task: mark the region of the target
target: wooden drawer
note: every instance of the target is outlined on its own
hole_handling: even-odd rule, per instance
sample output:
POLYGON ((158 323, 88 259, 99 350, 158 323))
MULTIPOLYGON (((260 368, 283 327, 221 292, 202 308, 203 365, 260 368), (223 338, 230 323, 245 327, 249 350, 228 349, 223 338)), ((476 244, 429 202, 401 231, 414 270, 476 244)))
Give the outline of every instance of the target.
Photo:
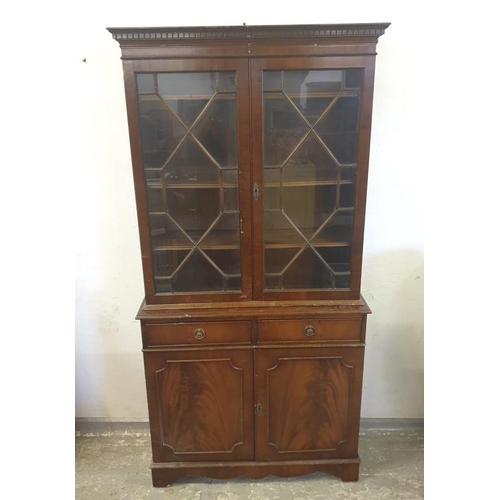
POLYGON ((188 323, 154 324, 146 325, 143 329, 143 341, 144 347, 157 346, 192 345, 195 346, 215 344, 249 344, 251 341, 251 322, 222 322, 188 323))
POLYGON ((307 342, 328 341, 361 342, 361 319, 302 319, 304 320, 258 321, 258 342, 298 342, 303 341, 307 342))

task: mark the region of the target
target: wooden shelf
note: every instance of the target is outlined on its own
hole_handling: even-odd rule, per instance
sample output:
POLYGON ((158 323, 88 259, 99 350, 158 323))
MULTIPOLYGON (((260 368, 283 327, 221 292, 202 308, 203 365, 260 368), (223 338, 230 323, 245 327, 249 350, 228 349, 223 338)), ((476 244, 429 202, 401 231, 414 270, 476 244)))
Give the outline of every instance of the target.
MULTIPOLYGON (((310 244, 314 247, 320 248, 343 247, 350 246, 351 225, 337 225, 323 230, 319 236, 315 238, 310 244)), ((304 240, 298 241, 298 233, 292 229, 275 229, 267 232, 264 236, 265 248, 270 249, 302 248, 306 243, 304 240)), ((220 230, 211 232, 204 240, 199 247, 205 250, 238 250, 240 246, 237 233, 233 231, 222 231, 220 230)), ((153 238, 153 253, 169 251, 186 250, 190 250, 194 247, 190 243, 182 244, 175 243, 175 240, 166 236, 161 238, 157 236, 153 238)), ((202 236, 203 232, 202 231, 195 233, 191 232, 190 235, 196 242, 202 236)))
MULTIPOLYGON (((350 239, 352 229, 351 225, 340 225, 332 227, 326 228, 315 238, 309 243, 314 247, 320 248, 339 247, 346 247, 351 245, 350 239)), ((297 242, 297 232, 292 229, 274 229, 267 231, 264 235, 265 249, 276 249, 301 248, 307 243, 303 240, 297 242)))
MULTIPOLYGON (((284 187, 312 187, 319 186, 338 185, 338 184, 342 185, 353 184, 353 181, 348 180, 332 181, 322 180, 324 181, 299 181, 285 182, 281 185, 284 187)), ((171 184, 166 186, 167 190, 176 189, 219 189, 222 187, 218 184, 213 184, 205 183, 199 184, 171 184)), ((148 183, 146 187, 153 189, 161 189, 162 187, 160 183, 148 183)), ((234 189, 238 188, 238 184, 224 184, 221 189, 234 189)), ((264 186, 266 188, 280 188, 280 183, 269 183, 264 186)))
MULTIPOLYGON (((199 245, 202 250, 237 250, 240 248, 239 233, 234 231, 215 230, 208 234, 201 244, 199 245)), ((153 237, 153 252, 156 253, 168 251, 187 250, 191 250, 194 246, 190 243, 182 244, 176 244, 175 241, 167 236, 161 237, 153 237)), ((194 241, 198 241, 204 233, 202 230, 198 232, 189 232, 189 234, 194 241)))
MULTIPOLYGON (((293 167, 287 166, 286 178, 283 182, 282 187, 296 187, 338 185, 354 184, 354 180, 343 179, 339 180, 330 178, 331 172, 316 170, 316 172, 307 172, 305 168, 293 167), (292 168, 298 172, 290 172, 292 168)), ((187 177, 174 179, 167 178, 166 189, 203 189, 238 188, 238 182, 232 182, 221 184, 218 182, 203 180, 203 176, 198 175, 197 177, 187 177)), ((162 189, 162 184, 158 181, 148 181, 147 187, 153 189, 162 189)), ((280 187, 279 181, 272 181, 264 184, 264 188, 276 188, 280 187)))
MULTIPOLYGON (((295 181, 291 181, 283 182, 282 187, 306 187, 313 186, 311 187, 319 186, 338 185, 353 184, 353 181, 349 180, 339 180, 341 181, 333 180, 311 180, 295 181)), ((267 188, 279 188, 281 185, 277 182, 273 182, 271 183, 266 183, 264 187, 267 188)))
MULTIPOLYGON (((194 183, 197 181, 193 181, 193 183, 175 183, 167 184, 166 187, 167 190, 174 189, 220 189, 234 188, 238 188, 238 184, 224 184, 221 186, 219 183, 194 183)), ((147 187, 153 189, 161 189, 162 187, 161 183, 147 183, 147 187)))
POLYGON ((300 99, 323 98, 330 98, 332 99, 341 94, 341 97, 356 97, 360 95, 361 89, 349 89, 339 90, 331 92, 315 92, 289 93, 284 91, 280 89, 270 89, 268 90, 264 90, 264 99, 287 99, 283 96, 285 95, 291 99, 300 99))
MULTIPOLYGON (((234 188, 238 188, 238 179, 237 166, 233 166, 228 168, 223 168, 222 171, 228 178, 221 186, 219 172, 215 170, 207 174, 193 167, 183 167, 180 173, 174 175, 170 174, 165 178, 166 189, 207 189, 234 188), (228 173, 233 172, 233 177, 228 173)), ((156 189, 161 189, 162 187, 160 180, 151 180, 146 182, 147 188, 156 189)), ((145 168, 145 172, 155 172, 162 175, 163 168, 145 168)), ((219 168, 214 165, 214 169, 219 168)))
POLYGON ((177 99, 184 100, 210 100, 214 95, 214 93, 210 94, 198 94, 194 95, 194 94, 185 95, 165 94, 160 93, 162 92, 157 92, 151 91, 153 92, 144 92, 139 95, 141 99, 146 100, 154 100, 156 101, 158 97, 168 100, 179 100, 177 99))
MULTIPOLYGON (((335 180, 315 180, 307 181, 293 181, 285 182, 281 185, 284 187, 313 187, 317 186, 340 185, 354 184, 352 180, 343 180, 339 181, 335 180)), ((223 185, 211 183, 202 183, 192 184, 181 183, 177 184, 170 184, 166 186, 166 190, 177 189, 221 189, 234 189, 238 188, 238 184, 223 184, 223 185)), ((161 183, 147 183, 147 187, 153 189, 161 189, 162 187, 161 183)), ((279 188, 280 184, 276 182, 265 184, 264 188, 279 188)))
POLYGON ((183 100, 205 100, 208 102, 215 95, 217 95, 216 100, 225 99, 227 100, 232 99, 234 100, 235 98, 236 91, 216 91, 212 94, 199 94, 195 95, 193 94, 185 95, 165 94, 153 92, 143 93, 139 94, 142 100, 150 100, 155 101, 157 96, 166 101, 183 100))

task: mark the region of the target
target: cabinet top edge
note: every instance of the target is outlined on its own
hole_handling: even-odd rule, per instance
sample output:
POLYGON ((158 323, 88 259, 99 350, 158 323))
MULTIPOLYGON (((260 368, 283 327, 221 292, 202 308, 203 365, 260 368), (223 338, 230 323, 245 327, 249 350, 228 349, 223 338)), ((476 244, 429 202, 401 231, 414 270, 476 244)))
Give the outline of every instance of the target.
POLYGON ((147 304, 143 301, 135 319, 190 319, 203 318, 250 319, 278 316, 288 316, 293 317, 315 315, 324 317, 333 314, 359 315, 370 314, 370 309, 363 297, 359 300, 315 301, 253 301, 238 303, 211 303, 189 304, 147 304))
POLYGON ((270 39, 274 40, 287 39, 318 38, 322 39, 335 38, 361 38, 365 37, 376 38, 384 34, 390 23, 327 24, 295 25, 255 25, 191 27, 108 27, 107 29, 120 44, 133 42, 147 45, 148 43, 155 42, 181 43, 189 40, 204 41, 230 42, 236 40, 257 39, 255 40, 270 39))

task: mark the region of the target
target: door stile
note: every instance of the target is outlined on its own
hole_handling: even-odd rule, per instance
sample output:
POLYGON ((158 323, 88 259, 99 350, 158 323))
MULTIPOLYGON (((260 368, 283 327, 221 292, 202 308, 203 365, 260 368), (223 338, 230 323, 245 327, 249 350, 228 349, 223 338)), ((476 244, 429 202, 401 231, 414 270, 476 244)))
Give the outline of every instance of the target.
POLYGON ((252 245, 253 265, 253 296, 255 300, 263 300, 264 278, 263 215, 263 170, 262 166, 263 148, 263 130, 262 126, 263 106, 262 59, 249 60, 250 91, 251 109, 251 124, 250 128, 251 138, 251 159, 252 181, 252 215, 253 237, 252 245))

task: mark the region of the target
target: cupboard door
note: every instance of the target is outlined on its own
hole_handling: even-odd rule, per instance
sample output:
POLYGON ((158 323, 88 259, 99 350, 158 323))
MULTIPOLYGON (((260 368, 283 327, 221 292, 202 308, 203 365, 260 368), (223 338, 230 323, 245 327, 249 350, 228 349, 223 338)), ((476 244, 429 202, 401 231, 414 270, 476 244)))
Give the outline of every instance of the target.
POLYGON ((256 426, 256 459, 261 460, 291 460, 324 459, 340 457, 356 458, 357 453, 364 347, 345 348, 262 349, 255 352, 256 426))
POLYGON ((251 296, 251 268, 249 248, 251 244, 249 203, 250 195, 248 154, 248 65, 234 60, 134 61, 127 93, 131 94, 129 106, 129 123, 138 125, 139 130, 131 135, 140 225, 147 299, 149 303, 235 300, 251 296))
POLYGON ((271 300, 319 298, 358 298, 366 181, 368 162, 368 148, 373 76, 371 58, 329 58, 252 60, 252 137, 263 139, 254 143, 253 168, 254 180, 261 194, 254 202, 254 256, 256 283, 254 291, 257 297, 271 300))
POLYGON ((253 371, 252 350, 219 349, 215 350, 144 352, 153 456, 154 462, 175 461, 248 460, 253 458, 254 449, 252 375, 253 371))

